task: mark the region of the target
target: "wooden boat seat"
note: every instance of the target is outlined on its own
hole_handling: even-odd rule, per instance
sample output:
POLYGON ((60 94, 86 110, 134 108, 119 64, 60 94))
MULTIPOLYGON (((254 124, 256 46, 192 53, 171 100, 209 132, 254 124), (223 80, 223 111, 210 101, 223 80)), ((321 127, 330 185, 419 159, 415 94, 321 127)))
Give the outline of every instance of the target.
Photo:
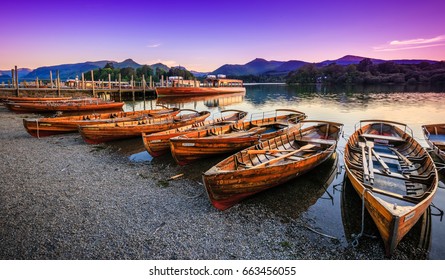
POLYGON ((328 139, 320 139, 307 137, 303 137, 299 139, 297 139, 308 143, 315 144, 321 144, 332 145, 336 144, 336 140, 328 139))
POLYGON ((405 142, 405 140, 404 139, 400 137, 390 136, 383 135, 371 134, 362 134, 359 136, 366 138, 372 139, 385 140, 395 142, 405 142))
POLYGON ((424 185, 408 182, 406 184, 406 191, 408 196, 417 197, 422 196, 425 192, 425 190, 424 185))
POLYGON ((393 172, 389 173, 389 174, 378 169, 373 169, 374 173, 380 175, 394 178, 404 180, 408 182, 424 184, 428 184, 428 183, 434 175, 435 174, 421 175, 414 175, 406 173, 402 173, 393 172))

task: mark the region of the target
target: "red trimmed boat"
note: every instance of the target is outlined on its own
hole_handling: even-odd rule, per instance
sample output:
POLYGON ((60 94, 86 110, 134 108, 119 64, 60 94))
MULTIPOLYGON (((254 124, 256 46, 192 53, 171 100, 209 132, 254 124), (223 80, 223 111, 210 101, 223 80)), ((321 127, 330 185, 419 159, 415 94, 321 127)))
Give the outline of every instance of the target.
POLYGON ((75 99, 65 100, 50 102, 8 102, 4 105, 10 110, 17 113, 51 113, 60 111, 63 112, 74 112, 91 111, 112 110, 116 111, 121 110, 124 104, 123 102, 105 101, 98 99, 95 98, 91 99, 75 99))
POLYGON ((187 109, 181 109, 180 112, 188 111, 192 111, 192 113, 186 114, 179 114, 175 116, 168 116, 145 118, 140 120, 128 121, 123 121, 112 123, 82 126, 79 127, 79 131, 86 143, 95 144, 122 139, 137 137, 141 137, 142 133, 152 133, 180 127, 203 121, 210 116, 210 112, 206 111, 196 112, 198 111, 187 109))
POLYGON ((99 113, 80 115, 62 117, 46 118, 37 118, 33 119, 27 118, 23 119, 23 124, 28 133, 33 136, 39 138, 57 134, 78 132, 78 126, 106 123, 114 123, 120 121, 130 121, 145 117, 173 116, 179 113, 180 109, 176 108, 161 108, 163 109, 146 110, 125 112, 99 113))
POLYGON ((142 133, 142 138, 145 147, 151 156, 156 157, 170 151, 170 140, 171 138, 186 134, 195 131, 199 131, 211 128, 216 128, 223 125, 232 124, 238 121, 242 120, 247 116, 247 112, 236 110, 223 110, 220 116, 216 116, 211 120, 200 122, 185 126, 167 130, 154 133, 142 133))
POLYGON ((259 115, 263 118, 215 127, 211 127, 204 130, 195 131, 175 137, 170 139, 170 146, 172 155, 178 164, 184 165, 198 159, 222 154, 233 153, 279 135, 299 129, 299 122, 307 117, 305 114, 299 111, 286 109, 279 109, 272 112, 266 112, 252 115, 252 118, 259 115), (273 114, 273 117, 267 117, 273 114), (278 114, 285 113, 282 115, 278 114))
POLYGON ((431 124, 427 125, 423 125, 422 128, 423 133, 427 143, 429 146, 433 151, 441 160, 445 162, 445 124, 431 124))
POLYGON ((344 158, 346 173, 358 195, 364 200, 364 204, 380 233, 388 256, 392 254, 401 240, 410 230, 422 216, 431 203, 438 187, 438 175, 435 164, 426 150, 414 139, 412 131, 406 124, 392 121, 378 120, 362 120, 356 127, 355 132, 350 136, 345 148, 344 158))
POLYGON ((343 125, 338 123, 321 121, 302 121, 298 129, 264 141, 258 144, 243 150, 225 159, 218 163, 203 174, 203 181, 212 205, 219 210, 224 210, 236 204, 242 200, 257 193, 268 189, 293 179, 313 169, 331 157, 336 149, 343 125))

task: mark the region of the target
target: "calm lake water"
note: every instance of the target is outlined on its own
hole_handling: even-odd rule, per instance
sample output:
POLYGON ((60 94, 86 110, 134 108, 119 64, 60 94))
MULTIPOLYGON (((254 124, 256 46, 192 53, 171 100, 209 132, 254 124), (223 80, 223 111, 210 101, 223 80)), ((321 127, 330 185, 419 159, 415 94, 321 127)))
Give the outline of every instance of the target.
MULTIPOLYGON (((280 84, 259 84, 255 85, 246 85, 246 95, 224 95, 215 97, 191 99, 163 99, 131 102, 127 102, 124 109, 127 111, 154 108, 159 104, 197 110, 207 110, 216 115, 226 109, 237 109, 255 113, 284 108, 290 108, 305 112, 309 119, 336 121, 344 124, 344 138, 346 138, 354 132, 354 126, 359 120, 370 119, 390 120, 405 123, 413 129, 414 136, 424 147, 428 147, 421 132, 421 125, 431 123, 445 123, 445 88, 431 88, 396 86, 337 88, 328 88, 320 86, 288 86, 280 84)), ((341 139, 337 152, 333 158, 315 170, 299 178, 267 192, 267 195, 260 194, 243 202, 260 204, 284 219, 291 220, 302 215, 312 221, 315 228, 319 231, 337 238, 346 246, 352 242, 351 233, 360 233, 361 221, 361 201, 344 174, 342 153, 347 139, 341 139)), ((442 171, 440 187, 433 202, 436 207, 431 207, 431 214, 420 222, 404 239, 397 247, 411 259, 445 259, 445 224, 439 210, 445 210, 445 187, 444 171, 442 171), (420 246, 425 250, 415 250, 420 246)), ((153 161, 139 140, 135 140, 127 152, 131 161, 153 161)), ((200 182, 201 173, 223 158, 217 158, 194 164, 187 168, 187 176, 200 182)), ((378 238, 362 238, 359 242, 379 242, 378 232, 367 213, 365 219, 365 232, 378 238)), ((169 154, 158 160, 174 163, 169 154)))

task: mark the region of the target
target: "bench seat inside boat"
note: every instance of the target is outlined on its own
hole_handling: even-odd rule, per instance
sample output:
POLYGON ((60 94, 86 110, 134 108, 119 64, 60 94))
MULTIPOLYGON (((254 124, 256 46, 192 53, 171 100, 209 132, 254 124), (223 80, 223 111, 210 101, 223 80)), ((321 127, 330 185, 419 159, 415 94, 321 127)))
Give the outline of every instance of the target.
POLYGON ((359 136, 366 138, 374 139, 385 140, 396 142, 404 142, 405 140, 403 138, 394 136, 390 136, 374 134, 362 134, 359 136))

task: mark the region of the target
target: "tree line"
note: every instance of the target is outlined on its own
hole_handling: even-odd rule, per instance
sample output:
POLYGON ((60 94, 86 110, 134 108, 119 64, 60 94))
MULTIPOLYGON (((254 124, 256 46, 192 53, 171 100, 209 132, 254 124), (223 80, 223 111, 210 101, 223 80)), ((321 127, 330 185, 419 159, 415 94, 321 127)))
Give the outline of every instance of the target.
MULTIPOLYGON (((142 77, 144 76, 147 83, 151 75, 153 80, 153 81, 157 82, 161 81, 162 76, 165 79, 172 76, 180 76, 186 79, 194 79, 194 75, 186 69, 178 67, 171 68, 167 71, 161 68, 157 68, 156 67, 154 71, 149 65, 144 65, 136 69, 131 67, 118 68, 114 68, 113 63, 107 63, 104 67, 94 70, 93 71, 94 80, 101 80, 108 81, 110 74, 110 79, 113 81, 117 81, 119 78, 119 73, 121 76, 121 81, 131 81, 133 78, 133 81, 138 82, 142 81, 142 77)), ((91 80, 91 71, 83 73, 86 80, 91 80)))
POLYGON ((445 61, 434 63, 422 62, 418 64, 400 64, 390 61, 378 64, 374 64, 371 59, 367 58, 359 62, 359 64, 353 64, 344 66, 333 63, 325 66, 319 67, 315 64, 307 64, 296 70, 289 73, 285 79, 287 84, 307 84, 314 83, 337 84, 400 84, 404 83, 411 84, 445 84, 445 61))

